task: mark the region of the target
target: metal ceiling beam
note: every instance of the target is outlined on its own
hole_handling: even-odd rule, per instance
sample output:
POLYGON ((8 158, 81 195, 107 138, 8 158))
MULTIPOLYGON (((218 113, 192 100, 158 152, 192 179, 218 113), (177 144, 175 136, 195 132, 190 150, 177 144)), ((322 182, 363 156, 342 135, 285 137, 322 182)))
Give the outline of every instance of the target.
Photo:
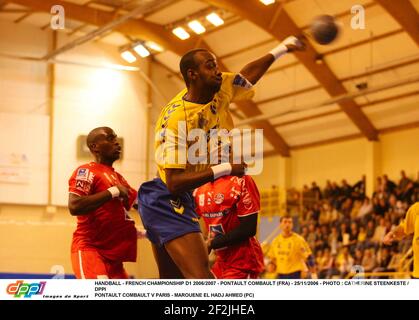
MULTIPOLYGON (((116 27, 116 31, 146 40, 150 40, 160 44, 165 48, 181 56, 188 51, 194 48, 198 45, 208 49, 208 45, 199 38, 197 43, 194 37, 188 41, 181 41, 168 30, 162 26, 142 20, 136 19, 131 19, 116 27)), ((65 14, 67 18, 94 25, 101 27, 115 20, 115 14, 65 1, 53 0, 45 0, 41 1, 35 0, 11 0, 12 2, 26 6, 39 11, 50 12, 52 5, 62 5, 65 9, 65 14)), ((290 156, 289 148, 284 140, 268 121, 265 120, 258 122, 258 128, 264 129, 264 134, 267 139, 274 147, 279 154, 286 157, 290 156)), ((262 115, 261 111, 253 101, 246 101, 235 103, 247 117, 262 115)), ((228 69, 219 60, 220 68, 226 72, 228 69)))
MULTIPOLYGON (((218 7, 228 10, 252 22, 279 40, 282 40, 290 35, 300 35, 302 32, 287 13, 286 10, 280 10, 276 17, 273 16, 278 12, 273 6, 266 6, 257 1, 216 0, 205 0, 206 2, 218 7), (272 24, 272 18, 275 18, 272 24)), ((324 63, 320 65, 316 63, 316 58, 319 55, 311 44, 307 42, 307 47, 305 52, 296 52, 295 55, 300 61, 325 89, 332 97, 347 94, 347 90, 339 81, 330 68, 324 63)), ((344 100, 339 104, 342 109, 363 134, 366 137, 370 140, 378 140, 378 132, 374 127, 371 122, 360 109, 357 103, 353 100, 344 100)))
POLYGON ((415 42, 419 47, 419 15, 415 8, 409 0, 376 0, 376 2, 382 6, 403 28, 415 42))

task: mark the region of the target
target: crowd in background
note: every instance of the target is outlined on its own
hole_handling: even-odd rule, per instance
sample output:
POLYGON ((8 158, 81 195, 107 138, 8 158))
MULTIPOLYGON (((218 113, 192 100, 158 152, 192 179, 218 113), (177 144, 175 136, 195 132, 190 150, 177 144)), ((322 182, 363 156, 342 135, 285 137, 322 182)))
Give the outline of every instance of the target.
POLYGON ((403 170, 398 182, 392 181, 386 174, 377 178, 376 188, 371 198, 366 195, 366 176, 352 186, 344 179, 340 184, 328 180, 324 189, 320 188, 316 182, 312 182, 311 188, 305 185, 302 192, 291 192, 288 196, 289 200, 288 209, 295 217, 295 231, 303 236, 308 243, 315 256, 319 278, 343 278, 360 266, 364 272, 381 272, 396 271, 403 256, 411 246, 411 237, 389 247, 381 244, 384 235, 400 222, 410 205, 419 200, 419 176, 415 181, 409 178, 403 170), (293 208, 293 201, 297 200, 301 197, 300 205, 293 208))

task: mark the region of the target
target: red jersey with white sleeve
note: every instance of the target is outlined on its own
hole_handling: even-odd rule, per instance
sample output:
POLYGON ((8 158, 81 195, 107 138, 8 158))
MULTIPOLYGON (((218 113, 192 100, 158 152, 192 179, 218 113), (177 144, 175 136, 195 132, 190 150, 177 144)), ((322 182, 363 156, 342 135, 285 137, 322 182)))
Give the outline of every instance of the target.
MULTIPOLYGON (((197 188, 194 192, 196 211, 204 220, 209 232, 209 237, 213 238, 220 234, 225 234, 240 225, 239 217, 244 217, 250 215, 257 214, 260 209, 260 196, 256 184, 250 176, 244 176, 241 178, 233 176, 225 176, 197 188)), ((221 262, 224 266, 228 266, 248 272, 259 273, 264 270, 263 255, 259 242, 254 236, 242 242, 225 248, 216 249, 217 262, 221 262)))
POLYGON ((97 163, 91 162, 92 163, 82 165, 75 170, 69 180, 69 192, 81 196, 93 195, 119 184, 123 185, 129 189, 129 201, 125 206, 119 198, 114 198, 110 200, 97 209, 85 215, 77 216, 77 228, 73 235, 72 248, 72 252, 92 249, 97 250, 104 258, 114 261, 136 261, 137 247, 137 241, 136 230, 134 221, 129 216, 127 212, 135 201, 137 194, 136 190, 130 187, 126 180, 117 172, 112 167, 97 163))

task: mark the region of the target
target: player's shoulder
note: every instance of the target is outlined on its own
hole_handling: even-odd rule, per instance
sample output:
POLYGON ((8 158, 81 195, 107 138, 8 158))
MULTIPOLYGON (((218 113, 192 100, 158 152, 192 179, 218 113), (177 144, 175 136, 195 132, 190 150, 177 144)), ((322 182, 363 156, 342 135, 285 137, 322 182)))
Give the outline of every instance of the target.
POLYGON ((74 171, 72 177, 73 177, 77 180, 86 181, 92 182, 98 171, 98 167, 96 163, 95 162, 91 162, 89 163, 83 164, 77 167, 74 171))
POLYGON ((225 72, 222 73, 223 81, 223 82, 227 82, 230 84, 234 87, 240 87, 245 89, 249 89, 253 86, 252 85, 244 76, 239 73, 225 72))
POLYGON ((419 215, 419 202, 417 202, 413 204, 409 209, 410 211, 411 209, 413 213, 417 215, 419 215))
POLYGON ((302 235, 301 237, 301 235, 294 232, 293 233, 292 237, 297 241, 305 242, 306 241, 302 235))
POLYGON ((73 172, 74 173, 77 175, 83 175, 89 172, 89 171, 93 171, 97 168, 96 167, 94 162, 89 162, 91 163, 87 163, 79 165, 73 172))

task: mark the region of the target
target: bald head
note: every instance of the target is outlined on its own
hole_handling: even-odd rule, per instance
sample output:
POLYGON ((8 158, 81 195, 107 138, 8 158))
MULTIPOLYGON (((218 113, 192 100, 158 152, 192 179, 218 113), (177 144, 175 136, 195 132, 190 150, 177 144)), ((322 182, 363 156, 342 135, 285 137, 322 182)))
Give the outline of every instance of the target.
POLYGON ((93 144, 97 143, 98 139, 111 132, 113 132, 113 130, 111 128, 107 127, 99 127, 90 131, 88 135, 87 136, 86 143, 89 149, 92 150, 93 144))
POLYGON ((111 166, 113 162, 120 158, 121 151, 121 147, 117 139, 117 135, 115 133, 111 128, 107 127, 98 127, 89 132, 86 141, 88 147, 91 152, 95 158, 96 162, 106 164, 111 166))

